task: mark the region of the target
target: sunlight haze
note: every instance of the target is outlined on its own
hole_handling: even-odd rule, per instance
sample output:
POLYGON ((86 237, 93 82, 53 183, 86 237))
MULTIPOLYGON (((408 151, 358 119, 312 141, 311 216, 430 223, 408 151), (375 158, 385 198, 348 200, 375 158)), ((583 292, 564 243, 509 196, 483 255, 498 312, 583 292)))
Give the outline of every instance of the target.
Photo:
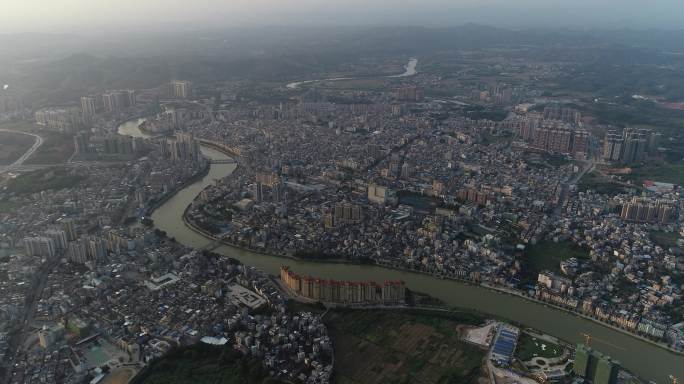
POLYGON ((312 0, 289 1, 261 0, 248 1, 242 0, 199 0, 190 2, 182 0, 127 0, 111 1, 67 0, 59 1, 45 0, 19 1, 5 0, 0 8, 2 15, 8 15, 0 26, 0 32, 73 32, 82 29, 95 30, 122 28, 134 30, 157 29, 189 29, 275 25, 301 25, 305 26, 334 25, 388 25, 393 24, 435 26, 446 26, 471 22, 518 28, 557 26, 576 28, 654 27, 679 28, 684 5, 677 0, 655 0, 647 3, 634 0, 580 1, 558 0, 519 0, 515 1, 493 0, 478 1, 470 0, 429 0, 420 2, 400 0, 371 2, 355 0, 332 4, 328 1, 312 0))

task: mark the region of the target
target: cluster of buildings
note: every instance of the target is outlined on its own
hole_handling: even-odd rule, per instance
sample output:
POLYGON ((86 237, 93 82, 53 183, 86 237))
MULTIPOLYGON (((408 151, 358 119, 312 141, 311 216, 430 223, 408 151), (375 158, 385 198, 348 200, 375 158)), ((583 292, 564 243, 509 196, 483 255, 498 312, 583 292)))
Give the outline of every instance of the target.
POLYGON ((179 99, 185 99, 189 98, 192 94, 192 85, 190 81, 184 80, 174 80, 169 83, 168 88, 169 86, 169 92, 168 90, 169 97, 179 99))
POLYGON ((368 93, 341 91, 349 100, 362 97, 366 104, 337 104, 321 101, 327 91, 311 90, 301 95, 301 101, 284 104, 231 104, 231 109, 216 108, 212 116, 202 115, 185 121, 184 129, 199 138, 221 143, 239 153, 237 169, 232 175, 205 189, 187 210, 186 219, 196 227, 231 244, 261 252, 298 257, 339 258, 410 270, 508 289, 568 308, 636 333, 646 334, 675 347, 681 340, 670 309, 681 301, 681 288, 671 279, 660 280, 657 275, 679 275, 682 257, 652 243, 648 231, 665 229, 677 231, 680 201, 675 195, 660 197, 659 192, 635 199, 634 195, 606 196, 578 191, 569 184, 579 170, 571 164, 550 165, 539 151, 590 157, 590 140, 582 114, 573 109, 553 105, 540 112, 523 111, 499 122, 463 117, 444 104, 429 100, 397 103, 397 93, 368 93), (564 260, 547 280, 522 283, 525 265, 516 249, 515 241, 532 245, 547 238, 573 242, 587 250, 587 259, 564 260), (529 142, 527 146, 510 145, 515 135, 529 142))
MULTIPOLYGON (((267 275, 222 256, 187 248, 147 227, 126 227, 122 223, 144 216, 173 191, 208 168, 199 146, 204 141, 239 157, 236 172, 206 188, 185 211, 189 225, 239 247, 286 256, 337 258, 415 271, 515 292, 590 316, 681 350, 684 346, 684 328, 671 309, 682 301, 682 288, 677 279, 684 269, 684 257, 676 250, 654 243, 651 231, 679 232, 681 201, 677 191, 611 195, 577 191, 570 181, 579 173, 576 165, 548 165, 541 152, 591 159, 591 137, 580 112, 554 104, 537 113, 521 109, 501 121, 465 116, 464 103, 424 97, 422 85, 439 88, 445 81, 428 75, 386 91, 309 89, 295 95, 286 90, 273 91, 288 102, 239 102, 236 89, 220 90, 217 96, 202 97, 188 81, 172 81, 155 92, 169 99, 142 128, 153 134, 177 131, 174 138, 139 139, 114 135, 112 122, 94 124, 101 135, 77 134, 74 138, 78 154, 147 155, 123 164, 78 164, 64 172, 83 181, 72 187, 20 195, 0 190, 0 199, 17 207, 0 215, 0 268, 9 278, 0 283, 0 316, 14 326, 0 329, 0 347, 12 357, 11 384, 31 380, 79 382, 102 366, 119 367, 122 360, 138 368, 176 346, 204 342, 226 344, 263 362, 273 376, 309 383, 328 383, 332 370, 332 343, 320 318, 310 313, 288 313, 279 286, 267 275), (548 239, 587 249, 587 258, 563 260, 555 271, 542 271, 533 282, 523 282, 526 266, 518 246, 548 239), (13 339, 24 334, 16 325, 26 322, 35 332, 40 344, 17 354, 13 339)), ((361 282, 328 280, 299 275, 284 266, 279 275, 288 291, 308 300, 343 305, 392 305, 404 302, 407 290, 402 282, 361 282)), ((81 98, 81 108, 47 108, 34 113, 38 124, 72 133, 97 118, 127 115, 140 99, 134 91, 122 90, 81 98)), ((658 147, 659 136, 647 130, 625 129, 621 134, 609 133, 604 140, 603 160, 627 163, 639 162, 658 147)), ((597 382, 613 383, 616 364, 585 348, 578 348, 577 374, 597 382)), ((535 93, 522 88, 499 84, 471 89, 471 101, 502 106, 535 93)), ((490 359, 503 367, 511 362, 520 333, 515 327, 498 327, 490 359)))
POLYGON ((280 270, 280 278, 287 288, 296 295, 319 302, 327 303, 351 305, 394 304, 403 304, 406 297, 406 288, 404 283, 400 281, 386 281, 381 284, 375 282, 347 281, 328 280, 307 276, 302 277, 289 269, 289 267, 283 266, 280 270))
POLYGON ((490 353, 490 360, 501 366, 507 366, 512 362, 520 334, 520 329, 511 325, 505 324, 501 324, 496 331, 496 335, 493 341, 490 353))
MULTIPOLYGON (((118 116, 129 111, 138 105, 139 96, 134 89, 125 89, 121 90, 109 90, 97 95, 88 95, 80 97, 80 106, 50 107, 39 109, 34 114, 35 122, 39 125, 65 133, 76 133, 85 128, 89 128, 95 124, 102 124, 107 122, 98 119, 103 115, 108 116, 118 116)), ((191 82, 178 80, 168 83, 165 90, 157 92, 155 97, 160 97, 176 99, 187 99, 192 93, 191 82)), ((172 130, 180 128, 180 122, 183 118, 184 109, 177 111, 172 106, 160 112, 160 116, 168 120, 162 131, 172 130)), ((4 105, 7 112, 21 111, 22 105, 8 96, 3 95, 0 99, 3 103, 0 107, 0 113, 4 112, 1 107, 4 105)), ((156 129, 150 127, 151 131, 156 129)))
POLYGON ((66 107, 64 108, 46 108, 36 111, 34 115, 36 124, 58 131, 65 133, 71 133, 75 132, 81 128, 83 123, 81 114, 79 113, 78 109, 66 107))
MULTIPOLYGON (((161 145, 168 145, 168 150, 171 160, 176 161, 186 161, 199 162, 202 156, 200 151, 200 147, 199 143, 192 134, 180 133, 176 133, 175 140, 168 142, 166 139, 162 140, 161 145)), ((161 150, 165 152, 164 149, 161 150)))
POLYGON ((629 331, 669 345, 675 349, 680 349, 683 342, 682 325, 677 316, 672 315, 672 309, 682 298, 681 286, 673 279, 684 267, 684 258, 673 248, 653 242, 652 231, 678 231, 678 213, 681 209, 681 202, 674 193, 654 194, 648 197, 636 197, 628 194, 612 196, 589 191, 577 193, 576 198, 566 204, 556 228, 548 234, 566 247, 570 243, 587 251, 586 259, 573 259, 561 261, 560 270, 539 273, 537 284, 532 295, 538 299, 555 304, 629 331))
POLYGON ((491 103, 497 105, 509 105, 520 97, 519 90, 505 84, 495 84, 493 85, 486 85, 477 89, 472 90, 470 94, 470 100, 482 103, 491 103))
POLYGON ((628 164, 638 163, 644 161, 648 155, 652 155, 657 151, 662 140, 662 134, 656 133, 649 129, 635 128, 624 128, 621 134, 615 131, 608 131, 604 137, 602 158, 606 161, 628 164))
POLYGON ((678 205, 676 200, 657 199, 649 198, 642 198, 634 196, 631 201, 625 202, 622 206, 620 216, 623 220, 644 223, 655 223, 666 224, 674 222, 678 217, 678 205))
POLYGON ((591 138, 589 133, 584 127, 581 113, 573 109, 559 106, 548 106, 541 112, 528 112, 506 120, 505 125, 517 131, 518 137, 529 144, 532 148, 555 154, 568 154, 583 159, 588 154, 591 138))
POLYGON ((108 372, 124 367, 138 371, 151 360, 162 356, 173 347, 209 340, 219 340, 246 355, 259 360, 273 376, 305 383, 329 383, 332 372, 332 343, 325 327, 316 314, 289 312, 279 287, 265 274, 226 257, 185 247, 152 228, 123 225, 127 218, 139 218, 175 189, 203 171, 205 167, 192 159, 197 143, 189 136, 181 143, 188 146, 176 161, 167 161, 159 143, 147 143, 152 150, 146 157, 124 164, 105 165, 84 163, 70 171, 83 177, 81 182, 71 187, 23 194, 1 191, 0 198, 13 203, 16 208, 0 214, 0 269, 10 277, 1 284, 0 316, 3 320, 0 337, 3 358, 11 362, 6 378, 8 383, 43 382, 77 383, 104 378, 108 372), (38 344, 24 344, 29 337, 37 337, 38 344))
POLYGON ((509 129, 502 124, 453 116, 438 123, 431 117, 432 109, 443 114, 441 104, 421 103, 425 110, 420 113, 395 115, 392 110, 393 97, 389 96, 372 104, 357 105, 307 102, 274 106, 269 113, 265 105, 237 106, 231 109, 232 115, 222 115, 210 124, 188 120, 185 128, 198 137, 225 144, 237 149, 239 166, 231 176, 206 189, 188 210, 187 219, 210 233, 221 234, 225 241, 255 250, 294 255, 321 252, 331 256, 353 259, 370 259, 378 263, 470 280, 496 278, 510 273, 514 258, 497 248, 500 241, 493 230, 503 221, 513 221, 522 228, 524 239, 539 237, 546 223, 545 215, 558 199, 562 180, 572 173, 570 166, 554 171, 533 167, 524 154, 502 145, 490 145, 484 138, 504 135, 509 129), (269 175, 278 180, 276 189, 262 179, 259 175, 269 175), (228 211, 230 215, 216 214, 228 211))
POLYGON ((609 356, 604 355, 597 351, 585 345, 579 344, 575 351, 575 358, 573 368, 574 373, 578 376, 589 380, 595 384, 613 384, 617 383, 620 363, 612 360, 609 356))
POLYGON ((81 97, 81 112, 84 118, 89 121, 98 113, 118 113, 125 109, 137 105, 135 90, 127 89, 125 90, 113 90, 107 91, 98 96, 94 96, 90 95, 81 97))

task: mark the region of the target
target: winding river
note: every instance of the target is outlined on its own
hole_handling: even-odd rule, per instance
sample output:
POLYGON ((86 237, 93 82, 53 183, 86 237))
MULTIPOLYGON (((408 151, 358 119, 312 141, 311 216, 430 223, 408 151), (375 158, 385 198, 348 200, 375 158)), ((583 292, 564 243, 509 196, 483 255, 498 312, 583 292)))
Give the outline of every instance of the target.
MULTIPOLYGON (((368 265, 334 264, 319 262, 298 261, 255 253, 223 245, 215 251, 237 259, 243 263, 277 275, 281 265, 288 264, 295 272, 326 278, 345 280, 404 280, 410 289, 429 294, 452 306, 472 309, 504 318, 532 327, 573 343, 583 342, 582 332, 594 336, 592 347, 617 359, 627 368, 644 378, 666 384, 668 375, 673 375, 684 378, 684 357, 639 339, 581 317, 521 298, 480 287, 418 274, 368 265)), ((180 191, 152 214, 155 225, 188 246, 203 247, 212 241, 185 226, 182 217, 184 210, 201 191, 217 179, 230 175, 235 170, 235 164, 213 164, 205 177, 180 191)), ((139 120, 121 125, 120 132, 143 137, 148 136, 138 130, 139 120)), ((227 155, 210 148, 202 147, 203 154, 212 159, 228 159, 227 155)))
MULTIPOLYGON (((285 88, 292 89, 297 89, 301 85, 314 83, 324 81, 335 81, 350 80, 359 79, 359 77, 339 77, 335 78, 319 79, 293 82, 287 84, 285 88)), ((383 76, 381 77, 388 78, 399 78, 412 76, 417 74, 417 69, 418 59, 414 58, 410 58, 405 68, 405 72, 397 75, 383 76)))

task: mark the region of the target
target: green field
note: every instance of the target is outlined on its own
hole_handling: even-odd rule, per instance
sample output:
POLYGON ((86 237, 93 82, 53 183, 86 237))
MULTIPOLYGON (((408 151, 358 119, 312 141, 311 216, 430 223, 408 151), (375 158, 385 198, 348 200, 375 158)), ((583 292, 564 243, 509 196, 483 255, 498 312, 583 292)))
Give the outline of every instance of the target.
POLYGON ((4 165, 11 164, 24 154, 33 144, 35 140, 34 137, 23 134, 7 132, 0 132, 0 165, 4 165))
POLYGON ((516 355, 521 361, 528 361, 535 357, 554 358, 562 356, 564 348, 559 345, 545 340, 538 339, 526 333, 522 333, 517 346, 516 355))
MULTIPOLYGON (((49 168, 27 173, 9 181, 7 185, 7 192, 19 194, 37 193, 46 190, 57 190, 66 188, 70 188, 75 186, 86 178, 80 175, 72 174, 68 170, 56 168, 49 168)), ((11 204, 7 207, 13 207, 11 204)))
POLYGON ((534 270, 535 274, 544 270, 549 270, 557 273, 560 272, 560 261, 574 257, 580 260, 585 260, 590 258, 589 253, 586 249, 583 249, 568 241, 564 242, 555 243, 551 241, 543 241, 539 243, 528 247, 525 253, 525 259, 528 265, 534 270))
POLYGON ((640 185, 646 180, 650 180, 658 182, 673 183, 684 187, 684 164, 675 164, 665 163, 667 164, 662 164, 650 166, 636 167, 632 169, 632 173, 626 177, 631 180, 640 185))
POLYGON ((45 141, 38 149, 26 162, 26 164, 54 164, 65 163, 72 155, 75 149, 73 136, 67 134, 63 134, 55 132, 39 132, 38 134, 42 136, 45 141))
POLYGON ((9 130, 18 131, 29 132, 33 132, 40 131, 41 127, 29 121, 14 121, 12 122, 7 122, 0 124, 0 128, 9 130))
POLYGON ((0 201, 0 213, 5 213, 14 211, 19 206, 15 203, 10 201, 0 201))
POLYGON ((591 172, 584 175, 580 180, 578 184, 578 190, 583 191, 592 190, 600 194, 617 194, 623 192, 628 188, 596 172, 591 172))
POLYGON ((27 159, 26 164, 57 164, 66 162, 74 152, 74 145, 73 136, 69 134, 64 134, 41 127, 27 121, 13 122, 0 124, 0 128, 18 131, 31 132, 39 135, 45 139, 43 143, 33 155, 27 159))
MULTIPOLYGON (((397 311, 334 310, 326 315, 325 321, 329 328, 335 347, 335 383, 477 383, 485 374, 480 370, 486 352, 459 340, 464 322, 434 313, 409 313, 397 311)), ((463 320, 467 323, 481 323, 482 319, 464 315, 463 320)))
POLYGON ((652 241, 664 248, 675 247, 677 246, 677 240, 681 238, 678 232, 653 231, 650 232, 650 237, 652 241))
POLYGON ((175 349, 159 360, 154 361, 139 373, 130 383, 135 384, 267 384, 281 383, 281 381, 271 378, 259 360, 245 358, 238 352, 228 345, 220 347, 200 343, 192 346, 175 349))

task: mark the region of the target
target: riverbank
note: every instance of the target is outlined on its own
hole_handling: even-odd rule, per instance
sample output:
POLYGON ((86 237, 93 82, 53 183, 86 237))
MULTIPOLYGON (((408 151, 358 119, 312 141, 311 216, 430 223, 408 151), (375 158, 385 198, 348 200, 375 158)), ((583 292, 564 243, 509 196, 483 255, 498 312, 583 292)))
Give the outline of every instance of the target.
MULTIPOLYGON (((286 252, 277 252, 267 249, 258 249, 233 243, 224 239, 220 239, 215 235, 189 220, 187 216, 189 210, 196 199, 196 195, 192 202, 185 207, 182 216, 182 222, 187 228, 211 241, 242 251, 262 255, 286 259, 301 262, 307 262, 327 264, 369 265, 381 268, 385 268, 407 273, 424 275, 432 278, 453 281, 463 284, 475 286, 501 294, 511 295, 527 301, 563 312, 592 322, 663 349, 669 352, 684 357, 684 351, 676 350, 663 343, 657 342, 625 329, 570 308, 564 307, 529 296, 519 291, 510 288, 496 286, 470 279, 451 275, 443 275, 399 266, 374 260, 370 263, 364 264, 342 259, 307 259, 298 257, 286 252)), ((202 140, 202 144, 213 148, 227 156, 236 156, 233 152, 219 144, 208 140, 202 140)))
POLYGON ((405 70, 403 73, 395 75, 372 75, 349 77, 340 77, 321 79, 302 80, 293 82, 286 84, 286 88, 292 90, 298 89, 302 85, 326 81, 339 81, 354 80, 371 79, 382 78, 393 79, 413 76, 417 74, 417 69, 418 59, 414 58, 410 58, 407 64, 404 66, 405 70))
POLYGON ((200 144, 214 149, 224 154, 232 159, 237 158, 235 157, 240 157, 240 153, 234 149, 224 144, 222 144, 212 141, 205 139, 196 139, 200 144))
POLYGON ((208 174, 211 167, 211 163, 207 160, 204 167, 198 172, 193 176, 182 183, 176 187, 171 191, 167 193, 159 200, 145 210, 144 216, 150 216, 153 212, 164 204, 169 200, 175 196, 179 191, 200 180, 208 174))
MULTIPOLYGON (((643 341, 626 332, 618 331, 597 321, 589 321, 577 315, 571 317, 568 311, 556 310, 547 303, 537 302, 473 284, 467 284, 449 279, 437 278, 425 273, 409 273, 393 268, 372 265, 340 264, 283 258, 218 244, 214 251, 236 259, 244 264, 276 275, 284 262, 300 273, 328 279, 359 280, 403 280, 413 290, 425 293, 443 302, 449 308, 454 307, 486 314, 492 317, 509 320, 514 323, 539 330, 574 344, 583 342, 582 333, 591 334, 596 341, 594 347, 622 362, 624 367, 649 380, 666 383, 668 374, 684 377, 684 358, 679 354, 643 341), (645 363, 642 355, 648 355, 653 362, 645 363), (611 344, 602 344, 600 340, 608 340, 611 344), (632 351, 641 351, 637 355, 632 351)), ((183 212, 197 197, 206 186, 214 184, 214 180, 228 176, 235 170, 235 164, 211 164, 210 175, 180 191, 164 205, 155 211, 153 218, 156 226, 181 243, 199 249, 208 244, 209 238, 190 229, 182 220, 183 212)), ((214 160, 226 160, 226 155, 210 147, 202 146, 204 155, 214 160)))
MULTIPOLYGON (((354 263, 348 260, 338 259, 308 259, 300 258, 286 252, 276 253, 272 251, 256 249, 230 242, 224 239, 221 239, 214 234, 202 228, 187 218, 187 214, 192 205, 192 203, 185 208, 182 219, 185 225, 194 232, 205 237, 209 240, 234 249, 261 255, 275 257, 297 261, 304 262, 337 264, 364 265, 359 263, 354 263)), ((375 264, 367 264, 371 266, 375 264)))
MULTIPOLYGON (((288 259, 303 262, 314 262, 359 265, 370 265, 378 267, 391 269, 403 272, 425 275, 433 278, 453 281, 486 289, 501 294, 514 296, 528 301, 591 321, 599 325, 606 327, 655 346, 677 355, 684 356, 684 351, 676 350, 665 344, 657 342, 614 325, 571 309, 559 306, 555 304, 537 299, 514 290, 482 283, 467 279, 463 279, 447 276, 438 276, 429 272, 378 263, 361 264, 342 260, 338 261, 318 260, 314 260, 298 258, 284 253, 280 254, 262 250, 258 250, 234 244, 221 239, 220 243, 226 246, 241 250, 263 255, 288 259)), ((192 230, 215 241, 219 240, 217 237, 188 220, 186 216, 187 210, 183 215, 183 222, 192 230)), ((514 319, 506 319, 514 322, 514 319)))

